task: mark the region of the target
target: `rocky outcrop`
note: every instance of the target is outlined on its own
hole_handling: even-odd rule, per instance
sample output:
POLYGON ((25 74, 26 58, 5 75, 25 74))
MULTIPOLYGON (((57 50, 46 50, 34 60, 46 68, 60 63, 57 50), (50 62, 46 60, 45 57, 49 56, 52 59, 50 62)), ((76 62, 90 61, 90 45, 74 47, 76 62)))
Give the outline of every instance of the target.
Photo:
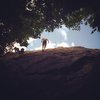
POLYGON ((99 91, 100 87, 100 50, 96 49, 90 49, 82 47, 72 47, 70 48, 61 48, 49 49, 43 52, 41 51, 27 52, 23 55, 21 56, 17 56, 14 54, 8 54, 1 58, 0 59, 0 81, 1 79, 0 85, 1 97, 4 99, 9 98, 15 100, 65 100, 95 100, 100 99, 99 91))

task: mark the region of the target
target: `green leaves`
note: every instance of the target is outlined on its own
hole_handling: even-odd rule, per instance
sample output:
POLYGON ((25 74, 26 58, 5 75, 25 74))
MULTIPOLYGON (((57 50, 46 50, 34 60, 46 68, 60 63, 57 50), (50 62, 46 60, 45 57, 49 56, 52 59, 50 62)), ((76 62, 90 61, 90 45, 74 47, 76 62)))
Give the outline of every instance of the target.
POLYGON ((8 43, 9 45, 16 41, 17 42, 18 42, 22 45, 27 45, 27 41, 28 37, 38 38, 40 37, 43 30, 49 31, 53 31, 56 27, 57 28, 61 27, 62 24, 65 24, 67 28, 70 28, 74 30, 80 30, 80 24, 84 22, 85 24, 89 24, 93 29, 92 33, 94 33, 96 31, 100 31, 100 24, 99 15, 100 17, 99 3, 95 0, 95 2, 94 2, 90 0, 82 0, 80 3, 80 0, 11 0, 7 1, 1 0, 0 3, 0 23, 4 23, 2 24, 0 24, 0 45, 1 45, 5 47, 8 43))

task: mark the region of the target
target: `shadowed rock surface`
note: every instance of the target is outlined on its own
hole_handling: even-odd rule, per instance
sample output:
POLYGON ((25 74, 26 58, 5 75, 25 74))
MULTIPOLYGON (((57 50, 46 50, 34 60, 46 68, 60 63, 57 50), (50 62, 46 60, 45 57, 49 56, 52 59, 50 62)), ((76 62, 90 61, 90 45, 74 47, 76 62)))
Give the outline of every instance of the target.
POLYGON ((0 100, 28 100, 100 100, 100 50, 98 49, 90 49, 82 47, 72 47, 70 48, 63 48, 49 49, 43 52, 42 51, 28 52, 27 52, 23 55, 19 56, 11 53, 12 54, 7 54, 3 57, 0 58, 0 91, 1 93, 0 100))

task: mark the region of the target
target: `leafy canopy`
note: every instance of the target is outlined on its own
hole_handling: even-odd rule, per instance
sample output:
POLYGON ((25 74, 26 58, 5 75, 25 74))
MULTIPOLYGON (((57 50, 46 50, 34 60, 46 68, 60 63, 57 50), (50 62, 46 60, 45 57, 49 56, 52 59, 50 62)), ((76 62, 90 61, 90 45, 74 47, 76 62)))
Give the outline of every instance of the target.
POLYGON ((47 31, 52 31, 56 28, 62 27, 60 26, 63 24, 67 25, 65 26, 76 30, 80 30, 80 24, 84 21, 86 25, 88 23, 93 29, 92 33, 96 31, 100 31, 100 22, 99 18, 100 14, 99 3, 97 0, 94 2, 90 0, 6 0, 0 0, 0 48, 1 46, 4 50, 6 46, 12 46, 11 44, 15 43, 13 42, 18 42, 22 45, 23 45, 27 46, 28 44, 26 40, 30 37, 32 37, 36 38, 40 37, 41 33, 44 29, 47 31))

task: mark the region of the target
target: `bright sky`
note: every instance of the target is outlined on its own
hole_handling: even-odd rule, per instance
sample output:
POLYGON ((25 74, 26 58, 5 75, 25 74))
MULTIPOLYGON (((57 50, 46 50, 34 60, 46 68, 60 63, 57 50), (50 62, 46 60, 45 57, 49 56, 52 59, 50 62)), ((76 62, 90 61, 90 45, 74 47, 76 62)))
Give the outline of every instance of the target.
MULTIPOLYGON (((71 29, 69 30, 68 28, 63 25, 62 28, 58 29, 56 29, 52 32, 49 32, 43 31, 41 37, 44 37, 49 39, 49 45, 48 43, 47 48, 52 48, 61 47, 65 47, 78 46, 82 46, 88 48, 95 48, 100 49, 100 32, 96 32, 93 34, 91 34, 92 29, 89 26, 81 25, 81 30, 79 31, 71 30, 71 29)), ((37 39, 29 38, 28 42, 29 44, 27 48, 23 47, 26 48, 24 49, 29 51, 32 50, 40 50, 41 48, 41 39, 37 39)), ((16 44, 18 45, 20 44, 16 44)), ((18 47, 20 46, 16 46, 18 47)))

